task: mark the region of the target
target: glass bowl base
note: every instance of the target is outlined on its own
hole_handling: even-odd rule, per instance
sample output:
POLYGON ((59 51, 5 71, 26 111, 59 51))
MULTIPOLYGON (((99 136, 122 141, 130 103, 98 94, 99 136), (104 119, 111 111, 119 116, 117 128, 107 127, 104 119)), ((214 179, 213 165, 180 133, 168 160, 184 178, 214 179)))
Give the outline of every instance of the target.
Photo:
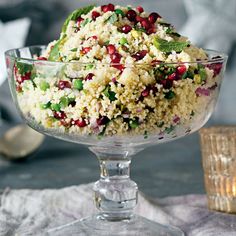
POLYGON ((179 229, 175 227, 170 226, 162 225, 153 221, 151 221, 143 217, 135 215, 131 219, 127 220, 119 221, 108 221, 103 219, 98 215, 94 216, 75 221, 66 225, 55 228, 48 231, 47 234, 49 236, 53 235, 54 236, 61 236, 68 235, 72 236, 76 235, 87 236, 127 236, 125 235, 134 236, 144 236, 142 235, 149 236, 184 236, 184 233, 179 229))

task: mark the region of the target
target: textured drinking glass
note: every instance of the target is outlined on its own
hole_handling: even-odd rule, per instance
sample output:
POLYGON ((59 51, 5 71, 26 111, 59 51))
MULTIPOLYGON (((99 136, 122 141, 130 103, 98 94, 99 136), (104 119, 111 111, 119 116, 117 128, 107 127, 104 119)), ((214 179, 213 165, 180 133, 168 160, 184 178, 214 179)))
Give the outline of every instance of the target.
POLYGON ((216 210, 225 212, 236 213, 236 126, 227 127, 227 126, 217 127, 204 128, 200 130, 201 143, 202 155, 202 159, 204 172, 205 186, 207 194, 208 203, 209 209, 216 210))
MULTIPOLYGON (((186 75, 193 79, 179 80, 184 85, 175 92, 166 90, 161 94, 159 83, 164 81, 159 80, 159 73, 164 70, 169 73, 184 63, 160 63, 124 65, 106 64, 84 64, 76 62, 53 62, 35 59, 44 52, 45 47, 34 46, 26 48, 11 50, 6 53, 6 62, 8 70, 8 77, 13 99, 20 113, 30 127, 38 131, 67 141, 84 144, 97 156, 101 171, 100 180, 95 183, 94 188, 96 205, 99 211, 97 215, 73 222, 67 225, 48 230, 48 235, 109 235, 123 235, 136 236, 140 235, 159 236, 163 235, 178 236, 183 235, 182 231, 174 227, 158 224, 140 216, 134 215, 133 211, 137 203, 138 188, 136 183, 130 179, 130 166, 132 157, 137 153, 152 145, 174 140, 187 135, 201 128, 209 118, 215 106, 224 72, 227 56, 218 52, 208 50, 209 60, 190 62, 184 62, 189 69, 195 68, 186 75), (119 68, 123 66, 130 73, 141 70, 147 75, 156 73, 157 80, 141 97, 138 91, 138 99, 133 101, 132 105, 137 112, 143 112, 142 102, 144 98, 147 105, 144 110, 150 119, 130 118, 132 114, 127 112, 127 108, 123 106, 110 90, 112 86, 123 91, 120 95, 125 102, 128 96, 131 100, 136 96, 133 92, 137 93, 135 85, 128 94, 123 85, 111 79, 110 71, 114 71, 114 67, 119 68), (68 120, 71 110, 85 114, 89 112, 88 107, 94 104, 92 111, 93 113, 107 105, 103 101, 109 99, 115 102, 108 106, 106 114, 113 109, 118 109, 119 116, 111 120, 107 117, 101 117, 94 121, 91 117, 87 120, 83 117, 75 121, 76 116, 68 120), (103 93, 94 100, 89 101, 87 105, 82 107, 80 100, 90 94, 89 89, 96 84, 92 78, 95 73, 100 85, 108 80, 110 85, 104 90, 97 86, 95 92, 100 89, 103 93), (57 105, 47 100, 56 94, 71 94, 75 87, 77 99, 60 97, 56 100, 57 105), (158 109, 153 109, 151 101, 145 98, 149 93, 156 99, 154 104, 159 103, 158 109), (78 78, 86 78, 83 80, 75 79, 66 77, 66 81, 61 80, 70 72, 78 78), (208 71, 210 85, 207 84, 205 71, 208 71), (83 89, 87 89, 83 93, 79 92, 83 89), (110 106, 116 102, 116 107, 110 106), (161 107, 166 110, 160 112, 161 107), (184 89, 184 94, 180 93, 184 89)), ((130 83, 138 79, 134 73, 131 77, 130 83)))

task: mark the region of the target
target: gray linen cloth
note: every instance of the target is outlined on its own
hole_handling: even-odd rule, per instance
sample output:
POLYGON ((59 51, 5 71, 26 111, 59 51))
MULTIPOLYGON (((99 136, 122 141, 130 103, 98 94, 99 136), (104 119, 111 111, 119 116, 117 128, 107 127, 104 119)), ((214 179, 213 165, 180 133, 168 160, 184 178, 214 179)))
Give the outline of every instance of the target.
MULTIPOLYGON (((51 229, 90 215, 96 212, 93 202, 92 185, 88 184, 86 185, 74 186, 56 190, 52 189, 40 190, 31 190, 27 189, 23 190, 5 190, 0 199, 0 236, 9 236, 15 235, 19 236, 38 235, 44 235, 45 230, 51 229)), ((217 212, 212 212, 207 209, 206 198, 204 195, 190 195, 175 197, 169 197, 161 199, 148 199, 140 193, 139 196, 139 202, 135 210, 137 214, 146 217, 151 220, 164 224, 170 224, 180 227, 188 236, 236 236, 236 216, 217 212)))

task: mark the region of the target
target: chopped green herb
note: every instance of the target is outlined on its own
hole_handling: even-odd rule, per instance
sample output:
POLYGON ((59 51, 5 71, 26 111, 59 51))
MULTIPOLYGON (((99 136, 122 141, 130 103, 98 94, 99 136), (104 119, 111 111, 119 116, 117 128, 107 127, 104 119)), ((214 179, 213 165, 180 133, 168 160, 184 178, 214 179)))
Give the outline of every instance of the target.
POLYGON ((146 30, 144 28, 136 26, 134 26, 134 29, 137 31, 142 32, 146 32, 146 30))
POLYGON ((79 17, 84 14, 86 14, 90 12, 95 6, 96 5, 91 5, 83 8, 77 9, 70 14, 63 25, 62 29, 62 33, 65 33, 67 29, 68 25, 70 21, 74 21, 79 17))
POLYGON ((132 10, 132 7, 127 7, 128 10, 132 10))
POLYGON ((87 65, 86 66, 86 70, 89 70, 93 68, 95 66, 93 64, 89 64, 87 65))
POLYGON ((59 104, 61 108, 64 108, 68 106, 69 105, 69 101, 68 97, 64 97, 66 96, 60 98, 60 103, 59 104))
POLYGON ((116 9, 115 12, 117 15, 121 15, 123 18, 125 15, 125 13, 120 9, 116 9))
POLYGON ((161 128, 162 126, 163 128, 164 122, 163 121, 161 122, 158 124, 157 123, 157 127, 161 128))
POLYGON ((139 125, 137 118, 136 120, 130 120, 129 123, 130 128, 134 129, 138 127, 139 125))
POLYGON ((171 24, 164 22, 158 22, 158 24, 159 24, 166 27, 170 27, 171 25, 171 24))
POLYGON ((175 93, 172 91, 170 91, 164 94, 166 95, 164 97, 169 100, 174 98, 175 97, 175 93))
POLYGON ((77 49, 79 48, 74 48, 69 51, 76 52, 77 52, 77 49))
POLYGON ((82 22, 80 25, 82 27, 83 27, 89 23, 92 22, 92 19, 87 18, 83 21, 82 22))
POLYGON ((50 87, 49 83, 43 80, 42 80, 39 85, 40 89, 43 91, 45 91, 50 88, 50 87))
POLYGON ((195 112, 193 110, 190 115, 190 116, 194 116, 195 114, 195 112))
POLYGON ((144 139, 147 139, 148 137, 148 133, 145 129, 144 134, 144 139))
POLYGON ((61 109, 60 104, 51 104, 51 108, 54 112, 55 111, 59 112, 61 109))
POLYGON ((73 88, 77 89, 78 90, 83 90, 83 83, 82 79, 77 79, 73 81, 73 88))
POLYGON ((45 104, 40 104, 40 107, 41 109, 45 109, 50 108, 51 104, 51 102, 49 102, 45 104))
POLYGON ((171 53, 173 51, 180 52, 186 47, 189 45, 189 42, 184 42, 172 41, 168 41, 163 39, 157 38, 155 38, 154 41, 154 46, 159 50, 165 53, 171 53))
POLYGON ((183 74, 182 79, 187 79, 188 78, 193 79, 194 77, 194 73, 191 71, 189 70, 187 71, 183 74))
POLYGON ((115 94, 116 96, 116 93, 110 90, 110 86, 107 86, 105 90, 103 92, 104 95, 109 98, 110 101, 115 101, 116 99, 115 94))
POLYGON ((172 35, 173 36, 180 37, 181 35, 176 32, 175 31, 173 28, 167 28, 165 32, 168 34, 172 35))
POLYGON ((199 74, 201 78, 202 81, 205 81, 207 77, 206 71, 203 65, 199 64, 198 63, 199 74))
POLYGON ((122 46, 123 45, 128 44, 128 42, 126 38, 122 37, 119 42, 122 46))
POLYGON ((165 129, 165 131, 168 135, 169 134, 173 131, 175 127, 172 125, 171 126, 165 129))
POLYGON ((118 19, 117 14, 115 13, 113 13, 109 18, 105 20, 105 23, 108 22, 111 24, 114 24, 118 19))
POLYGON ((20 61, 16 62, 16 66, 18 70, 18 71, 21 75, 25 75, 26 73, 31 71, 33 69, 33 65, 25 63, 26 62, 18 62, 20 61))
POLYGON ((105 42, 102 44, 105 46, 109 45, 110 41, 109 40, 105 42))

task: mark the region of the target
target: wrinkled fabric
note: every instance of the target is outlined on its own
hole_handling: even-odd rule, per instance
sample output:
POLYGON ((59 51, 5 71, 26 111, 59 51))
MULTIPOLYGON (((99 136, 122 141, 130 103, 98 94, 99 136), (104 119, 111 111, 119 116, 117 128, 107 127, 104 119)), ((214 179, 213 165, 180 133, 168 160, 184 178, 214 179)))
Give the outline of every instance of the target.
MULTIPOLYGON (((0 236, 15 235, 45 235, 46 231, 93 214, 97 211, 93 203, 92 183, 86 185, 74 186, 56 190, 52 189, 40 190, 11 190, 7 188, 1 196, 0 205, 0 236)), ((136 213, 149 219, 160 223, 174 225, 181 228, 188 236, 231 236, 236 235, 236 215, 232 215, 208 210, 205 195, 190 195, 174 197, 169 197, 161 199, 149 199, 139 192, 139 202, 135 210, 136 213)))

